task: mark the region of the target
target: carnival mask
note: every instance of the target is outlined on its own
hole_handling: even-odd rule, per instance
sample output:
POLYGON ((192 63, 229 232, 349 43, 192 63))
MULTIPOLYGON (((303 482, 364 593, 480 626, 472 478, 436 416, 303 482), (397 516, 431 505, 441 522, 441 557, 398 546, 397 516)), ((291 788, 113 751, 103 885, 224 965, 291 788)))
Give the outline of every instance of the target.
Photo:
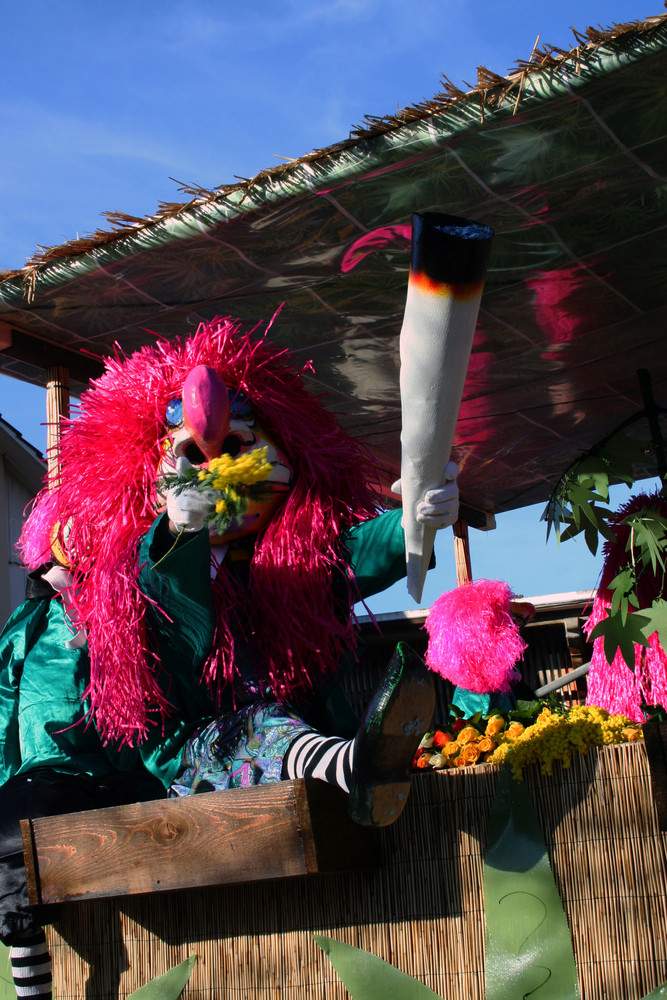
POLYGON ((165 502, 164 484, 187 484, 210 495, 215 506, 215 519, 210 529, 212 543, 228 542, 244 536, 257 534, 265 528, 289 492, 293 471, 287 458, 258 423, 249 398, 242 390, 226 386, 214 369, 200 364, 187 375, 181 395, 170 400, 165 411, 166 436, 163 440, 160 468, 161 485, 158 495, 158 509, 164 509, 165 502))

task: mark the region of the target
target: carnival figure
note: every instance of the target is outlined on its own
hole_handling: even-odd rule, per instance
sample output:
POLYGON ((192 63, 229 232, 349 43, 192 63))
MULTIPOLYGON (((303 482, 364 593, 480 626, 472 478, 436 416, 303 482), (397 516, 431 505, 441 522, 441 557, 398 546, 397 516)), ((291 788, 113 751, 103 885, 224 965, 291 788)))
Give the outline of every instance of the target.
MULTIPOLYGON (((50 963, 42 927, 46 915, 28 904, 18 819, 307 776, 330 782, 349 792, 349 811, 357 823, 382 826, 394 821, 406 803, 413 753, 435 710, 432 677, 409 647, 399 646, 362 722, 356 721, 343 695, 342 680, 357 658, 352 606, 405 575, 405 546, 400 509, 379 513, 372 458, 308 392, 290 354, 224 320, 215 320, 184 341, 164 342, 108 361, 105 372, 83 395, 78 416, 65 425, 60 448, 58 477, 38 498, 24 528, 19 548, 30 573, 27 599, 12 616, 0 639, 0 937, 10 946, 18 995, 50 995, 50 963)), ((439 488, 429 491, 418 507, 418 518, 430 527, 443 528, 458 519, 457 467, 449 465, 439 488)))

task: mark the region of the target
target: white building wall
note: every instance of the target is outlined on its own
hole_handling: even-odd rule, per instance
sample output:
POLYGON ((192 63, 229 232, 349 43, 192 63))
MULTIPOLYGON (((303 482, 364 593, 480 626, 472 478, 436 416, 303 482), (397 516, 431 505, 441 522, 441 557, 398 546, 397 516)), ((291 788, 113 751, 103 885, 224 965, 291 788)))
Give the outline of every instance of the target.
POLYGON ((19 604, 24 600, 27 573, 21 565, 16 550, 16 544, 20 535, 28 504, 40 489, 45 468, 36 449, 29 445, 11 425, 0 419, 0 629, 19 604))
POLYGON ((10 610, 11 612, 24 600, 27 572, 20 562, 15 547, 21 532, 27 506, 33 497, 26 487, 9 473, 6 477, 7 512, 8 552, 8 591, 10 610))

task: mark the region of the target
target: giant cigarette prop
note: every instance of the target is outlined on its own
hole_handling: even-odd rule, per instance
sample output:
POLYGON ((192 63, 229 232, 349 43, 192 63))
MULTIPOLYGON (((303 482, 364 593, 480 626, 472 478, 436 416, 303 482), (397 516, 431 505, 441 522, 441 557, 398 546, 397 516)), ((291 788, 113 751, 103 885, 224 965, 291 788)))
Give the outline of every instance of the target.
POLYGON ((418 213, 413 216, 411 264, 404 319, 400 337, 402 428, 401 480, 406 551, 408 592, 418 602, 421 598, 424 580, 433 550, 435 529, 420 524, 416 518, 416 507, 426 491, 442 485, 444 467, 449 459, 470 356, 493 233, 489 227, 466 219, 432 213, 418 213))

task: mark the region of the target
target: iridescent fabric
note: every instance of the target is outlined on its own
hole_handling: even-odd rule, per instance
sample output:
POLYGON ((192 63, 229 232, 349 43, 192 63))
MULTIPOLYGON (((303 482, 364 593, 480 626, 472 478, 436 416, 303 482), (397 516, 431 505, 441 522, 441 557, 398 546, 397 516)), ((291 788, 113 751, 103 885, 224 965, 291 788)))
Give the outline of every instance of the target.
POLYGON ((182 769, 170 789, 170 796, 180 796, 209 791, 252 786, 281 780, 283 758, 290 744, 298 734, 313 731, 299 717, 286 714, 286 710, 279 704, 263 702, 243 707, 237 711, 221 717, 195 731, 183 750, 182 769))

